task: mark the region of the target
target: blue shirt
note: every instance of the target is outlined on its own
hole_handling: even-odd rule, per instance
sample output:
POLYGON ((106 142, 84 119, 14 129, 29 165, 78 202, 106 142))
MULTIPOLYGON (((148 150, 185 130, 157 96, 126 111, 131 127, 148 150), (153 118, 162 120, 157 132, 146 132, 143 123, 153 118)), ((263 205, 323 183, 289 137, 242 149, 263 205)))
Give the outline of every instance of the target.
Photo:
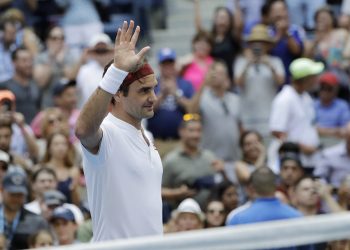
MULTIPOLYGON (((295 55, 289 50, 288 45, 288 37, 284 37, 278 41, 277 42, 271 51, 271 55, 277 56, 278 57, 282 60, 285 70, 286 79, 285 83, 288 83, 290 77, 289 66, 292 61, 300 56, 301 53, 299 55, 295 55)), ((305 36, 305 33, 301 27, 292 24, 289 28, 288 32, 296 41, 301 49, 302 52, 303 49, 303 40, 305 36)), ((274 37, 276 36, 276 31, 273 27, 272 29, 271 27, 270 32, 273 38, 274 37)))
POLYGON ((240 212, 233 217, 229 223, 229 225, 233 225, 254 223, 261 222, 286 219, 302 217, 302 214, 298 211, 290 206, 283 203, 276 198, 257 198, 250 207, 240 212))
MULTIPOLYGON (((172 95, 168 95, 155 112, 154 116, 148 120, 148 130, 153 134, 154 138, 167 139, 178 139, 178 128, 186 111, 176 102, 176 98, 172 95)), ((185 80, 181 78, 177 78, 177 87, 179 92, 182 92, 183 96, 187 98, 191 98, 194 94, 194 90, 192 84, 185 80)), ((155 92, 158 96, 160 93, 160 88, 161 82, 158 78, 158 84, 155 89, 155 92)))
POLYGON ((322 105, 322 104, 318 98, 315 102, 316 120, 316 124, 321 127, 330 128, 344 127, 350 120, 350 112, 348 104, 343 100, 337 98, 328 106, 326 106, 322 105))

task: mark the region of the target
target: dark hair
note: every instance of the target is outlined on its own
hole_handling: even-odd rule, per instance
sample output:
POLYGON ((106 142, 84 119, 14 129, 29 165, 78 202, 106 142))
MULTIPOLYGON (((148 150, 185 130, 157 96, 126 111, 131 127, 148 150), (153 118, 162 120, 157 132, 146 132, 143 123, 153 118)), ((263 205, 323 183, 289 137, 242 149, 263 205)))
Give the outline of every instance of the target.
POLYGON ((281 154, 290 152, 292 153, 299 154, 300 152, 300 148, 298 144, 293 142, 284 142, 280 147, 278 151, 279 154, 281 155, 281 154))
POLYGON ((322 12, 326 12, 327 13, 331 16, 332 22, 332 27, 335 28, 337 27, 337 21, 334 11, 328 6, 324 6, 320 8, 314 13, 314 21, 316 22, 318 17, 322 12))
POLYGON ((266 167, 260 167, 253 171, 250 177, 249 182, 249 183, 254 189, 257 194, 263 196, 269 196, 273 194, 275 192, 276 188, 276 183, 277 179, 276 176, 270 168, 266 167))
POLYGON ((11 57, 12 61, 15 61, 17 58, 18 53, 21 51, 28 51, 28 49, 22 46, 17 48, 11 53, 11 57))
MULTIPOLYGON (((229 26, 227 31, 226 32, 225 36, 228 35, 232 35, 232 31, 234 27, 234 25, 233 14, 231 10, 226 7, 222 6, 218 6, 215 10, 214 12, 215 18, 218 14, 218 12, 223 11, 224 11, 228 14, 229 18, 229 26)), ((215 21, 214 20, 212 27, 212 34, 215 36, 217 32, 216 27, 215 21)))
POLYGON ((305 175, 297 181, 294 186, 294 190, 298 189, 297 188, 303 180, 308 179, 313 180, 311 181, 315 181, 316 179, 314 176, 310 175, 305 175))
POLYGON ((211 201, 211 200, 215 200, 222 201, 222 198, 225 192, 228 188, 233 187, 238 191, 238 189, 237 185, 232 182, 228 180, 225 180, 217 185, 213 188, 208 200, 211 201))
POLYGON ((267 0, 264 5, 266 9, 265 8, 266 14, 270 14, 271 10, 272 7, 275 3, 280 2, 284 4, 287 9, 288 7, 288 6, 285 0, 267 0))
POLYGON ((241 149, 242 148, 245 140, 247 136, 251 134, 255 134, 258 138, 261 143, 263 140, 263 139, 260 133, 254 130, 247 130, 243 132, 239 139, 239 144, 241 149))
POLYGON ((53 176, 55 180, 57 180, 57 176, 53 169, 49 168, 45 166, 44 166, 40 168, 33 173, 32 178, 31 178, 33 183, 36 182, 37 179, 41 173, 46 173, 53 176))
POLYGON ((194 36, 192 40, 192 45, 197 42, 203 40, 207 41, 210 45, 212 49, 214 44, 213 38, 211 34, 203 30, 201 30, 197 32, 194 36))

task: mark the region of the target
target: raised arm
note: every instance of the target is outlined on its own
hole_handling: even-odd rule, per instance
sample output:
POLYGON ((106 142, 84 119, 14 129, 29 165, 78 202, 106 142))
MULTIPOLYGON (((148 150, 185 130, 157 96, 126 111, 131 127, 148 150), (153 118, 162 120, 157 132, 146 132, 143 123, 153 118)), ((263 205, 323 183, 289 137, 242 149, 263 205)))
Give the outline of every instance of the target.
POLYGON ((200 11, 200 7, 199 0, 195 0, 193 1, 194 3, 194 11, 195 21, 194 19, 195 23, 196 30, 197 32, 201 30, 202 30, 202 23, 200 11))
POLYGON ((119 27, 115 41, 114 54, 114 60, 112 65, 110 66, 98 87, 83 107, 77 122, 75 131, 76 135, 84 146, 91 152, 95 154, 98 152, 99 147, 102 137, 102 131, 100 126, 104 118, 108 112, 108 108, 112 98, 115 95, 123 81, 129 72, 133 72, 137 70, 138 66, 142 64, 146 53, 151 48, 148 46, 144 47, 139 53, 135 54, 135 46, 140 32, 140 28, 138 25, 134 32, 134 22, 130 20, 130 24, 124 21, 122 28, 119 27))

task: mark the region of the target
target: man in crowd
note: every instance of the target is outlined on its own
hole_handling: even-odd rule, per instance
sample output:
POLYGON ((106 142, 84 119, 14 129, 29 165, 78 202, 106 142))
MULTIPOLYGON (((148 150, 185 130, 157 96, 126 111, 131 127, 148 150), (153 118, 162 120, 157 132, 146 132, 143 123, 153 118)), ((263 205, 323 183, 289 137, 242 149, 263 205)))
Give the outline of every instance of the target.
POLYGON ((175 51, 169 48, 162 48, 158 54, 158 58, 160 73, 158 80, 158 84, 155 90, 157 97, 157 101, 155 105, 155 116, 147 120, 148 125, 148 129, 153 135, 155 139, 155 143, 161 157, 165 155, 175 147, 178 143, 179 136, 177 131, 182 120, 182 116, 189 111, 190 98, 194 95, 194 90, 191 83, 178 76, 175 66, 176 60, 176 55, 175 51))

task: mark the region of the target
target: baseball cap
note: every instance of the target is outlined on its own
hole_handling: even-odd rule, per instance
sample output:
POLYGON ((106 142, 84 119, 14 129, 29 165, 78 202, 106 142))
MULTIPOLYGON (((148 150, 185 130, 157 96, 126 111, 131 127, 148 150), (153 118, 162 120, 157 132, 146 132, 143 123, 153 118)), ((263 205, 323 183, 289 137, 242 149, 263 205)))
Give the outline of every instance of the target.
POLYGON ((336 75, 334 73, 330 72, 326 72, 322 74, 319 79, 320 84, 324 84, 332 86, 336 86, 339 85, 338 79, 336 75))
POLYGON ((175 61, 176 57, 176 53, 173 49, 167 48, 162 48, 158 53, 158 62, 161 63, 168 60, 173 61, 175 61))
POLYGON ((183 213, 191 213, 197 215, 200 220, 203 221, 204 219, 204 214, 203 214, 199 205, 195 200, 191 198, 187 198, 180 203, 176 211, 176 213, 177 215, 183 213))
POLYGON ((90 40, 88 45, 90 49, 91 48, 92 48, 96 46, 97 44, 102 43, 103 43, 110 46, 111 44, 112 46, 112 42, 110 38, 107 34, 103 33, 99 33, 101 34, 94 35, 91 40, 90 40))
POLYGON ((43 200, 46 205, 49 206, 60 206, 66 202, 66 198, 62 193, 57 190, 50 190, 45 192, 44 192, 43 196, 43 200))
POLYGON ((324 67, 324 64, 320 62, 316 62, 308 58, 300 58, 293 60, 289 67, 290 72, 294 80, 298 80, 306 77, 319 74, 323 71, 324 67))
POLYGON ((65 90, 67 88, 71 86, 76 86, 76 82, 75 80, 61 79, 55 84, 52 90, 53 96, 60 96, 65 90))
POLYGON ((63 220, 75 222, 75 218, 73 213, 69 208, 62 206, 55 208, 50 219, 51 223, 52 222, 57 219, 63 219, 63 220))
POLYGON ((2 185, 3 185, 4 190, 5 190, 10 193, 21 193, 27 195, 28 191, 27 184, 27 176, 22 168, 17 166, 12 166, 14 167, 9 168, 3 179, 2 185))

